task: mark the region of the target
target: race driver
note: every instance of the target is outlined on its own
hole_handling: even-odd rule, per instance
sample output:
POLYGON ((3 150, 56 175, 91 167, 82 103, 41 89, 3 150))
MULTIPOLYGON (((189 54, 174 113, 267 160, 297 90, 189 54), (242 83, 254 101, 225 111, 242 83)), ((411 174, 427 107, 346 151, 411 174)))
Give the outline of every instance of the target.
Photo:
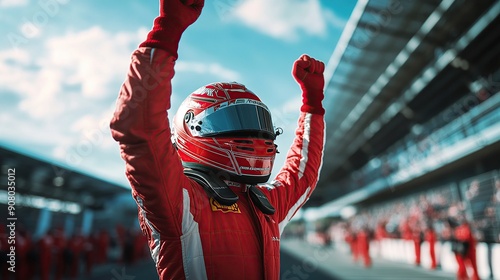
POLYGON ((126 175, 131 185, 133 198, 137 201, 141 229, 148 238, 151 252, 160 279, 279 279, 280 257, 280 236, 286 224, 310 196, 316 185, 321 164, 324 141, 324 110, 322 106, 324 79, 323 75, 324 63, 303 54, 293 65, 292 74, 302 90, 302 105, 295 138, 288 152, 285 164, 274 180, 267 184, 277 150, 274 142, 277 132, 273 126, 269 110, 253 92, 238 83, 214 83, 203 87, 190 94, 180 107, 173 119, 172 132, 166 111, 170 108, 171 86, 179 41, 184 30, 198 19, 204 4, 204 0, 160 0, 160 13, 146 39, 132 55, 131 64, 117 101, 117 107, 111 122, 112 137, 120 144, 122 158, 126 161, 126 175))

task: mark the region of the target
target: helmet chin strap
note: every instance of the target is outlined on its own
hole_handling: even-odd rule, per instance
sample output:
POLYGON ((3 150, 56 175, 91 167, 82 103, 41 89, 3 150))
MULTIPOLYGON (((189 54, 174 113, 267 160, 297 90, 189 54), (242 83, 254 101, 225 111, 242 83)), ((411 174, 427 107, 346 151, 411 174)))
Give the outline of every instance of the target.
MULTIPOLYGON (((224 181, 219 178, 210 175, 202 171, 188 168, 184 168, 184 174, 198 183, 206 190, 209 195, 219 203, 226 206, 234 205, 239 198, 228 186, 224 181)), ((248 189, 249 195, 254 205, 264 214, 271 215, 275 213, 275 209, 261 190, 254 185, 250 185, 248 189)))

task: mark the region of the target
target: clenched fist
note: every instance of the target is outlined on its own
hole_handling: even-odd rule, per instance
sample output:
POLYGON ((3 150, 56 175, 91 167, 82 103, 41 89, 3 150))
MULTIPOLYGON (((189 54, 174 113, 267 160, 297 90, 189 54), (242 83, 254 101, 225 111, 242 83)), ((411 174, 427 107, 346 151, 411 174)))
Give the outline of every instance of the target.
POLYGON ((309 56, 304 54, 294 62, 292 70, 292 75, 301 88, 302 92, 303 104, 300 111, 323 115, 325 112, 321 102, 324 97, 324 85, 325 83, 323 74, 325 67, 324 63, 309 56))
POLYGON ((177 52, 178 48, 178 44, 182 35, 186 28, 195 22, 200 15, 204 5, 204 0, 160 0, 160 14, 154 21, 153 29, 149 33, 146 41, 141 44, 140 47, 148 47, 164 49, 177 59, 178 56, 177 52))
POLYGON ((160 17, 165 17, 165 18, 174 20, 177 25, 184 30, 190 25, 196 21, 200 15, 204 4, 204 0, 160 0, 160 17))

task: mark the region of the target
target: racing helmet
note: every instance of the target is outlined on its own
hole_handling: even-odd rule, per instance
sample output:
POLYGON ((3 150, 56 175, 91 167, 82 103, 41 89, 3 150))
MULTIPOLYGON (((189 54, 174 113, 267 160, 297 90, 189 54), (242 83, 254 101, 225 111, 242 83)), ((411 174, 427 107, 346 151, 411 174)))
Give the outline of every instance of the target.
POLYGON ((174 118, 172 132, 172 138, 184 167, 211 173, 225 180, 248 184, 266 183, 270 176, 277 151, 277 146, 273 143, 276 137, 269 109, 254 93, 241 84, 235 82, 227 83, 218 82, 209 84, 198 89, 189 95, 180 106, 174 118))

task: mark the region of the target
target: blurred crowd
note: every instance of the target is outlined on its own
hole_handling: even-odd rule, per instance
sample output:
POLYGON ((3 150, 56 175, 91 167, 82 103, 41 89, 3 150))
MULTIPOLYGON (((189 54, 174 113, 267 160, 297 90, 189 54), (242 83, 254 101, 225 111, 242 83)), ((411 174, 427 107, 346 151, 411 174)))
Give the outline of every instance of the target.
POLYGON ((314 234, 307 234, 306 225, 298 223, 286 230, 285 237, 298 237, 305 238, 310 242, 326 246, 342 244, 347 244, 354 261, 363 263, 368 268, 372 265, 370 250, 378 250, 369 246, 380 246, 381 242, 388 239, 406 240, 411 243, 414 248, 414 265, 421 265, 422 254, 429 254, 431 270, 439 268, 439 263, 435 244, 449 243, 454 254, 458 268, 457 279, 467 279, 467 266, 472 273, 471 279, 479 279, 476 256, 476 246, 478 242, 484 242, 488 248, 488 254, 487 258, 490 274, 493 275, 493 267, 491 254, 493 245, 500 243, 500 180, 495 173, 489 173, 462 182, 458 185, 452 185, 415 194, 401 198, 366 207, 347 219, 322 221, 315 224, 313 228, 314 234), (422 242, 427 242, 429 250, 422 251, 422 242))
POLYGON ((349 245, 355 260, 362 259, 368 268, 371 264, 369 250, 370 240, 380 241, 386 238, 395 238, 412 241, 414 245, 415 265, 421 265, 421 245, 424 241, 428 241, 431 264, 431 269, 436 269, 438 264, 436 259, 435 242, 451 242, 451 248, 455 255, 458 267, 457 279, 466 279, 468 264, 472 270, 472 279, 479 279, 475 249, 477 242, 485 242, 488 246, 488 259, 490 271, 492 275, 491 252, 492 244, 500 243, 500 179, 492 179, 481 182, 474 179, 463 192, 463 199, 454 198, 449 190, 434 191, 368 209, 359 214, 354 216, 346 222, 338 225, 342 228, 342 236, 349 245))
POLYGON ((131 230, 119 225, 110 231, 106 229, 98 230, 86 235, 77 230, 72 234, 66 234, 62 227, 52 228, 44 235, 36 238, 20 226, 15 233, 15 273, 9 270, 9 250, 12 245, 8 238, 12 233, 6 231, 5 225, 0 225, 0 279, 32 280, 37 279, 43 280, 48 279, 89 279, 95 266, 118 262, 126 264, 132 264, 142 258, 149 256, 146 237, 138 230, 131 230))
POLYGON ((409 239, 416 233, 422 236, 426 229, 433 228, 436 233, 438 240, 447 241, 452 238, 452 229, 459 221, 468 220, 470 224, 473 236, 476 240, 488 243, 499 243, 500 233, 499 217, 500 211, 500 179, 486 180, 481 186, 478 180, 473 180, 464 192, 466 199, 461 199, 452 193, 450 188, 430 191, 424 194, 387 203, 367 209, 351 218, 347 224, 348 228, 355 230, 366 227, 373 232, 379 232, 387 237, 409 239))

